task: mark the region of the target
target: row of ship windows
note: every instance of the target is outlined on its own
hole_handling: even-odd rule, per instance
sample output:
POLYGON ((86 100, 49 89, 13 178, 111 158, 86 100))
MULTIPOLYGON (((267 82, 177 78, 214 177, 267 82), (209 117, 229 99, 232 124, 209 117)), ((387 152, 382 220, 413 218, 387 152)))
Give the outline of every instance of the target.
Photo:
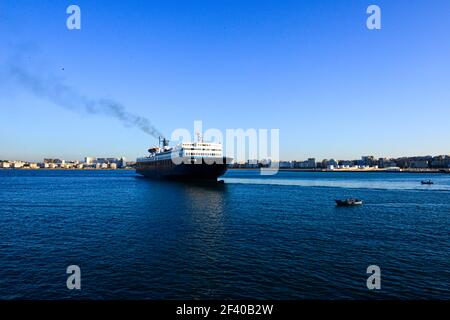
POLYGON ((193 150, 202 151, 223 151, 220 149, 216 149, 206 148, 208 149, 202 148, 182 148, 185 150, 195 151, 193 150))
POLYGON ((217 154, 213 153, 195 153, 187 152, 186 155, 189 156, 195 155, 204 156, 212 156, 216 155, 217 157, 217 154))

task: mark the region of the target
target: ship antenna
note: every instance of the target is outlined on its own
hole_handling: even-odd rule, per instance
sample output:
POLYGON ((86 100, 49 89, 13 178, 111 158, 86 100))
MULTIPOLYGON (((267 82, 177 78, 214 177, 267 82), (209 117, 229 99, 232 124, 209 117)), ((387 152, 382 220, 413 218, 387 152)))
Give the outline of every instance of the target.
POLYGON ((165 138, 160 136, 159 139, 159 147, 163 149, 167 146, 169 145, 169 140, 168 140, 165 138))
POLYGON ((197 142, 203 142, 202 136, 200 132, 197 131, 196 133, 197 137, 197 142))

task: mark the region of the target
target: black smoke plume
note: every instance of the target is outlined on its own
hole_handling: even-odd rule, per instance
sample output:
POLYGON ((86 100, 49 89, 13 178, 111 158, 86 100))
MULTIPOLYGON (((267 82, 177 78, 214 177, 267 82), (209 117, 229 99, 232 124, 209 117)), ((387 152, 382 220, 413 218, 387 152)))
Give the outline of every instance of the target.
POLYGON ((135 127, 156 138, 163 137, 163 134, 156 129, 147 118, 135 114, 130 112, 120 103, 116 101, 108 99, 95 99, 86 96, 80 93, 74 88, 65 84, 62 80, 55 77, 41 76, 34 74, 25 68, 16 63, 8 63, 6 70, 8 79, 13 80, 27 90, 37 97, 45 99, 59 106, 73 111, 91 114, 105 115, 117 119, 126 127, 135 127))

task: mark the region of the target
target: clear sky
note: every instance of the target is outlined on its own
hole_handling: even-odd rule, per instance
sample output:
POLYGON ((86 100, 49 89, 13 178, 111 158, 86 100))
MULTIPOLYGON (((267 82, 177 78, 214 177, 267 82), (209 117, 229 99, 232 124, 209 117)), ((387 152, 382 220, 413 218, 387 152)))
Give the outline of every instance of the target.
MULTIPOLYGON (((52 77, 91 99, 113 99, 123 104, 129 111, 149 118, 159 130, 169 136, 177 128, 192 129, 194 120, 202 120, 205 128, 279 128, 282 159, 328 158, 358 158, 362 155, 389 156, 450 154, 450 0, 344 1, 319 0, 303 1, 199 0, 163 1, 0 0, 0 73, 12 58, 20 56, 28 68, 45 77, 52 77), (66 7, 75 3, 81 7, 81 30, 67 30, 66 25, 66 7), (382 11, 382 30, 368 30, 366 9, 371 4, 378 4, 382 11)), ((125 127, 116 119, 100 115, 92 115, 63 108, 16 83, 3 74, 0 78, 0 159, 42 160, 43 156, 79 160, 86 156, 125 156, 130 159, 142 154, 156 140, 136 128, 125 127)))

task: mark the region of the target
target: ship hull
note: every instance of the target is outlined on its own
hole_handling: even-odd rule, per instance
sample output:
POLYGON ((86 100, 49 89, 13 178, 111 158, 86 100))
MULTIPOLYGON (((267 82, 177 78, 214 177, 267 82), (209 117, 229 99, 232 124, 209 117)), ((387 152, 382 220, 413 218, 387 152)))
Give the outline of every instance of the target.
POLYGON ((136 167, 136 173, 137 173, 147 178, 184 181, 217 181, 217 178, 223 175, 227 169, 227 158, 223 157, 224 158, 208 158, 206 162, 203 158, 191 159, 183 159, 183 163, 175 164, 172 160, 148 161, 137 162, 136 167))

